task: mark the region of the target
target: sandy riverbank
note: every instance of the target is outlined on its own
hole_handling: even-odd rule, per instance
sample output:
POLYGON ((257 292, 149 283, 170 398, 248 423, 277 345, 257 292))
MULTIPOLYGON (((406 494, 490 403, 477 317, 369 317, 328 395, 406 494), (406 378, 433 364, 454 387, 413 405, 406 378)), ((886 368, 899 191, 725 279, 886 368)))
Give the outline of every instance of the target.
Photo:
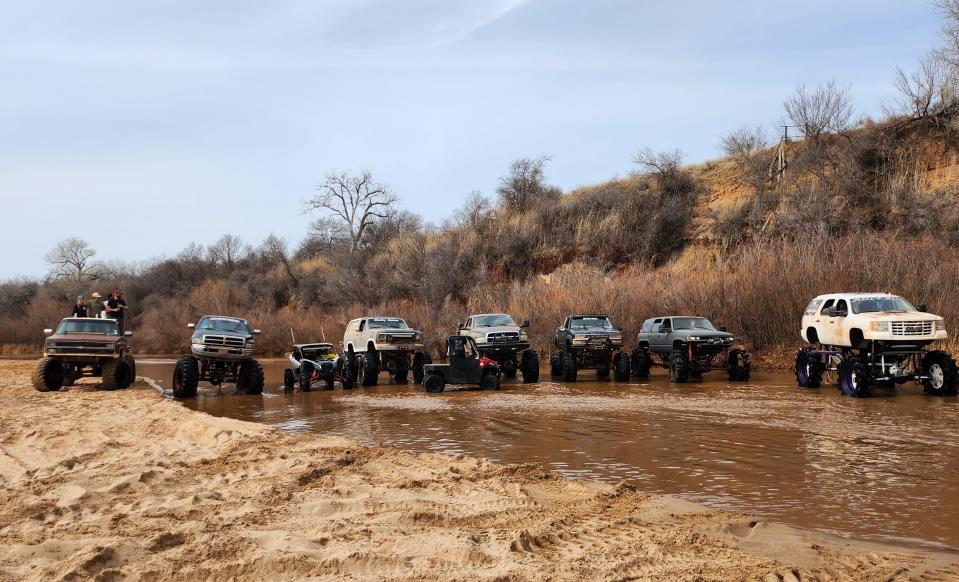
POLYGON ((628 488, 562 480, 537 466, 504 467, 476 459, 409 453, 386 447, 367 448, 336 437, 292 437, 264 426, 197 413, 162 398, 142 383, 120 392, 101 392, 89 381, 59 393, 38 394, 28 385, 32 361, 0 361, 0 579, 141 579, 152 580, 329 578, 424 579, 769 579, 959 579, 959 554, 917 550, 841 539, 765 522, 758 518, 715 511, 670 497, 647 497, 628 488))

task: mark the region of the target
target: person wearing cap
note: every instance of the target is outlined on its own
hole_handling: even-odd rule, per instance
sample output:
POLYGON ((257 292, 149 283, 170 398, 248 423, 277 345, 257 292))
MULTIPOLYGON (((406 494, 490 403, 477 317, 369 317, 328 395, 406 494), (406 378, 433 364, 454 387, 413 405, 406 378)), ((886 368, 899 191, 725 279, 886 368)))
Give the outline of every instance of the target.
POLYGON ((91 294, 91 298, 87 305, 87 309, 88 317, 100 318, 104 308, 104 302, 102 298, 102 295, 95 291, 91 294))
POLYGON ((122 293, 119 288, 115 288, 106 303, 106 307, 107 317, 111 318, 116 320, 121 334, 125 332, 124 321, 125 310, 127 309, 127 305, 125 301, 122 297, 122 293))
POLYGON ((77 299, 76 303, 73 308, 72 317, 84 317, 84 318, 88 316, 88 309, 81 294, 77 299))

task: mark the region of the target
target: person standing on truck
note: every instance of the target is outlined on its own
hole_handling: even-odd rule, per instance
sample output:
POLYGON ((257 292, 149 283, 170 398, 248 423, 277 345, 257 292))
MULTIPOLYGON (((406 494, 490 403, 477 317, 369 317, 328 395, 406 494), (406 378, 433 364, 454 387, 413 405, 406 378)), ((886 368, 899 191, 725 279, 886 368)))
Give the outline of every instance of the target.
POLYGON ((118 325, 121 336, 125 332, 124 323, 124 317, 127 306, 126 302, 122 297, 122 293, 119 288, 115 288, 106 303, 106 308, 107 316, 116 320, 118 325))
POLYGON ((72 313, 72 317, 88 317, 88 310, 82 295, 77 297, 76 305, 75 303, 72 313))
POLYGON ((91 294, 91 298, 87 305, 87 309, 88 317, 100 318, 104 308, 104 302, 102 298, 102 295, 95 291, 91 294))

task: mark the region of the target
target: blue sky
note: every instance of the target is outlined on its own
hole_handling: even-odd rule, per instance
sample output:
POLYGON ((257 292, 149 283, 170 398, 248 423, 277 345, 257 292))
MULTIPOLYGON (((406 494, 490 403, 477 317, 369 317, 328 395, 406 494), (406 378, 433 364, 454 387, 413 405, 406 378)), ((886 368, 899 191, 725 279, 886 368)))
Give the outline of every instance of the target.
POLYGON ((227 231, 255 244, 273 232, 295 245, 303 236, 310 218, 300 214, 302 202, 327 170, 369 168, 401 197, 401 206, 439 223, 474 189, 493 197, 497 181, 515 157, 552 155, 548 180, 566 189, 630 173, 632 154, 643 147, 684 150, 692 162, 716 157, 720 135, 742 124, 774 124, 781 116, 782 100, 800 83, 814 84, 832 78, 850 87, 859 113, 878 116, 882 101, 891 97, 895 66, 910 67, 937 42, 938 18, 923 0, 766 1, 521 0, 355 0, 80 2, 7 2, 0 23, 0 198, 2 202, 0 278, 44 275, 43 255, 59 240, 74 235, 88 240, 103 259, 136 261, 177 254, 190 240, 209 245, 227 231))

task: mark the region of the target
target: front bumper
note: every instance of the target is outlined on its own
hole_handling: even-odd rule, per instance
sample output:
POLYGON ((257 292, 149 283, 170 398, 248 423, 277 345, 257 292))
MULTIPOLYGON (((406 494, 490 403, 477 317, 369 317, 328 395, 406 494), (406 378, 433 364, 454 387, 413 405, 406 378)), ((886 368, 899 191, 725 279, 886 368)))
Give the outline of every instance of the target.
POLYGON ((477 344, 480 353, 493 359, 502 358, 513 356, 520 352, 524 351, 530 348, 529 342, 515 342, 513 343, 487 343, 477 344))
POLYGON ((906 344, 920 342, 942 341, 948 339, 948 334, 944 329, 930 333, 907 333, 900 334, 888 332, 864 331, 863 336, 866 340, 882 342, 889 344, 902 343, 906 344))
POLYGON ((203 358, 213 358, 229 360, 243 360, 248 359, 252 356, 254 349, 245 347, 241 348, 237 347, 217 346, 213 346, 201 344, 191 344, 191 353, 195 356, 203 358))

